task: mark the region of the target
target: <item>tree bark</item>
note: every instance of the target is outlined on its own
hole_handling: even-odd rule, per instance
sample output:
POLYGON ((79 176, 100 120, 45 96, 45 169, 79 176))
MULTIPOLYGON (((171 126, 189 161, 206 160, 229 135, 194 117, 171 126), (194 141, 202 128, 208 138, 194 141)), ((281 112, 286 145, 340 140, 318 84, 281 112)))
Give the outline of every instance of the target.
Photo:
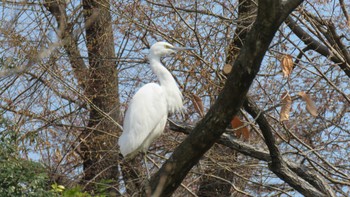
MULTIPOLYGON (((85 29, 89 63, 89 69, 87 79, 85 85, 85 94, 89 99, 96 107, 106 113, 113 119, 117 121, 119 118, 119 107, 118 84, 116 65, 114 59, 115 55, 113 34, 112 27, 112 21, 109 9, 110 5, 108 0, 99 1, 95 0, 83 0, 83 9, 85 21, 85 29)), ((90 115, 87 129, 83 133, 81 140, 81 153, 83 161, 84 176, 83 179, 86 183, 86 189, 91 191, 96 188, 93 183, 97 183, 103 181, 113 182, 118 180, 118 161, 119 157, 117 151, 116 140, 111 134, 115 136, 119 131, 118 127, 113 122, 109 120, 94 107, 90 109, 90 115)))

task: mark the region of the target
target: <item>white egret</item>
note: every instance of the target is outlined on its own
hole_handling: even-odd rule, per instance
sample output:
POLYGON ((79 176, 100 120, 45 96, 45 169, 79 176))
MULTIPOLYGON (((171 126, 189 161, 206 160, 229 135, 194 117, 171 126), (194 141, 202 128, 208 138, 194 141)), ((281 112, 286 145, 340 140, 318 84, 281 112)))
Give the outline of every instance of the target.
POLYGON ((148 57, 151 68, 158 78, 160 84, 154 83, 148 83, 138 90, 131 100, 124 118, 123 128, 123 132, 118 141, 122 155, 127 159, 132 159, 140 152, 146 153, 151 143, 162 134, 166 124, 168 113, 173 113, 177 111, 182 111, 183 107, 183 97, 171 73, 164 67, 160 61, 161 57, 174 53, 179 50, 186 50, 191 48, 176 47, 166 42, 158 42, 151 46, 148 57))

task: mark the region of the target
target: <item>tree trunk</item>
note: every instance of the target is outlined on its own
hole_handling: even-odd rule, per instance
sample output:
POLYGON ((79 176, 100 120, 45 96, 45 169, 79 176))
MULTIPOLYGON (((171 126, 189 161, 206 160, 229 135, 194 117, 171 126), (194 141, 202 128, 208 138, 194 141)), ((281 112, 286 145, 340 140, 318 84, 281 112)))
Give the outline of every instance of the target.
MULTIPOLYGON (((226 55, 227 57, 225 63, 228 66, 232 66, 239 53, 240 49, 243 45, 243 43, 248 32, 255 19, 256 15, 257 8, 256 4, 254 0, 240 0, 238 8, 238 20, 237 27, 234 34, 231 42, 227 48, 226 55)), ((223 178, 228 181, 223 181, 211 176, 205 176, 201 179, 201 183, 197 194, 202 197, 211 196, 231 196, 231 186, 230 182, 234 181, 234 173, 227 170, 221 167, 217 166, 217 169, 213 170, 213 174, 217 177, 223 178)), ((228 155, 230 155, 233 157, 238 157, 235 151, 228 148, 224 151, 213 146, 213 151, 217 151, 224 152, 228 155)), ((240 181, 238 177, 234 182, 235 186, 243 191, 246 181, 240 181)), ((244 174, 247 176, 248 170, 246 169, 244 174)), ((241 171, 241 168, 236 170, 241 171)))
POLYGON ((118 84, 116 65, 114 59, 115 53, 112 27, 109 1, 105 0, 100 1, 90 0, 83 0, 83 6, 86 30, 86 35, 89 64, 88 78, 86 82, 85 93, 92 103, 90 103, 90 115, 87 129, 85 130, 81 139, 81 147, 83 162, 84 175, 83 180, 86 181, 86 189, 91 191, 96 189, 97 185, 93 184, 103 181, 113 182, 118 180, 118 156, 115 136, 119 132, 117 126, 97 110, 96 107, 104 112, 115 120, 119 120, 119 107, 118 84))

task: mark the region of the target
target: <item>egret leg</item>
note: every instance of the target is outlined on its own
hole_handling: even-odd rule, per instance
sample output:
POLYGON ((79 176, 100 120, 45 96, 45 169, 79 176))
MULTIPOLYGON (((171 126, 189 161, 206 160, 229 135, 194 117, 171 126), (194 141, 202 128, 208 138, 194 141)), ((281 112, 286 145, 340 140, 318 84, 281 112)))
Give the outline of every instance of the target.
POLYGON ((147 178, 150 179, 150 172, 147 165, 147 152, 144 152, 143 156, 144 162, 145 167, 147 172, 147 178))

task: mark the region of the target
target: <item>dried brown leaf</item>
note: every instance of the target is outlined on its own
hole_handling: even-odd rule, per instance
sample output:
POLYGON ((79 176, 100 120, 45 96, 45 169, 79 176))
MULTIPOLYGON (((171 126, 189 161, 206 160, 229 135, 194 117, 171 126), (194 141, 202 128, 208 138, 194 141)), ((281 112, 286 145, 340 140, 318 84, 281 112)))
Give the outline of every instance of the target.
POLYGON ((294 64, 293 61, 292 57, 293 56, 289 55, 286 54, 282 56, 281 60, 281 64, 282 70, 284 77, 289 77, 293 69, 294 64))
POLYGON ((237 138, 240 138, 242 136, 244 140, 248 140, 250 136, 250 132, 247 127, 243 127, 244 125, 244 123, 240 120, 238 116, 235 116, 231 121, 231 125, 233 129, 237 129, 236 131, 235 132, 235 136, 236 134, 237 138), (240 128, 238 129, 236 128, 240 128))
POLYGON ((56 147, 55 153, 55 157, 57 160, 58 161, 62 160, 62 155, 59 149, 57 148, 56 147))
POLYGON ((289 120, 289 116, 291 108, 292 101, 290 96, 288 92, 284 92, 282 95, 281 99, 282 99, 281 103, 282 105, 280 113, 280 122, 287 120, 289 120))
POLYGON ((202 117, 204 117, 204 108, 203 103, 200 97, 194 94, 192 94, 192 102, 195 109, 198 114, 202 117))
POLYGON ((309 95, 304 92, 299 92, 298 95, 302 97, 302 98, 306 103, 306 108, 309 113, 313 116, 315 117, 318 116, 317 108, 314 101, 313 101, 309 95))

